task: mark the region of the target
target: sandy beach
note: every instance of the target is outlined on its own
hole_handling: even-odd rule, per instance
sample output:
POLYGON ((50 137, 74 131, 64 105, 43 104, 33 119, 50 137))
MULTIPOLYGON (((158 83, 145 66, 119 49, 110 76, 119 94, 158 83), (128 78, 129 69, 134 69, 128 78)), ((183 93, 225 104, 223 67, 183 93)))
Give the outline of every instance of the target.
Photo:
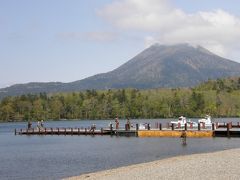
POLYGON ((128 180, 163 179, 171 179, 175 180, 184 179, 192 179, 196 180, 205 179, 220 179, 224 180, 229 179, 234 180, 240 179, 240 149, 231 149, 217 152, 200 154, 196 154, 183 156, 179 156, 161 160, 122 167, 93 173, 85 174, 79 176, 67 178, 65 179, 72 180, 86 179, 89 180, 123 180, 121 179, 128 180))

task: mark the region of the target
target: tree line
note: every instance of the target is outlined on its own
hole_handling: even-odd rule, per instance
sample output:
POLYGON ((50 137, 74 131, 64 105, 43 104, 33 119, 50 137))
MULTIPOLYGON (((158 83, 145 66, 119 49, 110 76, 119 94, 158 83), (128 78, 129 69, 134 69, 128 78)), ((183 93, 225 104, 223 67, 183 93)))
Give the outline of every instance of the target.
POLYGON ((7 97, 1 100, 0 105, 0 120, 3 121, 45 120, 51 119, 55 120, 64 119, 112 119, 116 117, 123 118, 171 118, 181 116, 181 115, 189 117, 200 117, 209 114, 214 117, 240 117, 240 78, 231 78, 227 79, 210 80, 196 87, 192 88, 160 89, 143 90, 133 89, 107 90, 103 91, 87 90, 83 92, 63 93, 48 94, 44 93, 36 94, 30 94, 13 97, 7 97))

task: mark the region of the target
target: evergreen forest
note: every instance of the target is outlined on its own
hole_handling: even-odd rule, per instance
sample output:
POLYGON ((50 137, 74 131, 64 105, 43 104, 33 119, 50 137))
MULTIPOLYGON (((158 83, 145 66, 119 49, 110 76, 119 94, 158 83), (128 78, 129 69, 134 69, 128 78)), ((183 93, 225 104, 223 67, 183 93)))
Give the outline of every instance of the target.
POLYGON ((87 90, 82 92, 62 93, 48 94, 44 93, 36 94, 30 94, 18 96, 6 97, 0 101, 0 121, 7 121, 47 120, 72 119, 112 119, 117 116, 120 118, 144 118, 148 119, 157 118, 174 118, 182 115, 188 117, 201 117, 208 114, 214 117, 240 117, 240 78, 230 78, 226 79, 210 80, 195 87, 191 88, 159 89, 144 90, 132 89, 91 90, 87 90))

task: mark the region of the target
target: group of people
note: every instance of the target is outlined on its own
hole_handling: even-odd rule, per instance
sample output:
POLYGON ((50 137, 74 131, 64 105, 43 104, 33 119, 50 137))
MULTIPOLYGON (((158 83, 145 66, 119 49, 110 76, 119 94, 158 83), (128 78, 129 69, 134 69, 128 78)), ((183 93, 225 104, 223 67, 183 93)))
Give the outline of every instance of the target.
MULTIPOLYGON (((119 121, 118 117, 116 117, 115 120, 115 128, 118 129, 119 129, 120 122, 119 121)), ((131 127, 131 123, 129 119, 130 118, 127 118, 127 122, 126 124, 128 131, 131 127)), ((110 121, 109 125, 110 129, 112 127, 112 123, 110 121)))
MULTIPOLYGON (((44 127, 44 123, 43 120, 37 122, 37 127, 38 129, 42 129, 44 127)), ((28 121, 27 128, 30 129, 32 128, 32 124, 31 121, 28 121)))
MULTIPOLYGON (((38 129, 42 129, 44 128, 44 124, 43 120, 37 122, 37 127, 38 129)), ((115 128, 118 129, 119 129, 120 122, 119 121, 118 117, 116 117, 115 120, 115 128)), ((128 129, 128 131, 131 127, 131 123, 129 119, 130 118, 127 118, 126 129, 128 129)), ((32 124, 31 121, 28 121, 27 128, 30 129, 32 128, 32 124)), ((94 131, 96 128, 96 124, 93 124, 91 127, 90 131, 94 131)), ((109 126, 110 128, 112 127, 112 123, 110 122, 109 126)))
POLYGON ((92 124, 90 130, 90 132, 94 132, 96 128, 96 124, 92 124))

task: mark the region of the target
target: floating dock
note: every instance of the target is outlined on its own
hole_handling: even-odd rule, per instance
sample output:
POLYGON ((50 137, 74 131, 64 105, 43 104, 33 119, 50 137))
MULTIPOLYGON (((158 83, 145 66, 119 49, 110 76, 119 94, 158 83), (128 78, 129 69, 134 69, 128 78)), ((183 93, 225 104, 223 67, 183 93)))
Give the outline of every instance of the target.
POLYGON ((184 131, 186 133, 186 137, 213 137, 213 131, 205 130, 200 131, 194 130, 183 131, 181 130, 173 130, 175 131, 169 130, 151 130, 147 131, 141 130, 142 131, 138 131, 138 136, 141 137, 181 137, 184 131))
POLYGON ((148 137, 181 137, 183 134, 187 137, 240 137, 240 127, 239 123, 235 124, 229 123, 212 123, 212 127, 207 127, 203 124, 204 125, 199 124, 198 127, 189 127, 186 123, 184 127, 177 128, 172 124, 168 124, 164 128, 161 123, 157 123, 153 129, 150 124, 147 124, 145 129, 140 129, 138 124, 133 128, 128 128, 125 125, 125 129, 115 129, 112 127, 104 129, 104 128, 99 129, 79 128, 37 128, 21 129, 19 130, 15 129, 15 135, 93 135, 91 136, 98 135, 106 135, 125 136, 148 137))

